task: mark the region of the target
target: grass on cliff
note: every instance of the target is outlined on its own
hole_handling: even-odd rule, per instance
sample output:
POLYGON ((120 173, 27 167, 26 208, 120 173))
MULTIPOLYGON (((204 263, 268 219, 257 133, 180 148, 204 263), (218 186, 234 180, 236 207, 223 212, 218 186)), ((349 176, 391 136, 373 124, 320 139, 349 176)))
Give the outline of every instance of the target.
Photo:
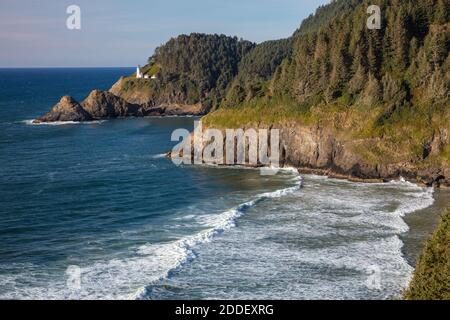
POLYGON ((310 99, 306 102, 300 103, 288 96, 277 96, 269 98, 265 97, 254 99, 231 108, 220 108, 204 117, 202 121, 206 124, 221 128, 239 128, 243 126, 254 125, 277 125, 289 122, 295 122, 302 125, 319 125, 323 127, 330 127, 336 130, 345 128, 362 129, 359 125, 370 116, 373 120, 378 112, 376 108, 369 112, 364 112, 364 116, 358 109, 348 107, 348 102, 343 99, 339 99, 332 103, 328 104, 323 103, 321 95, 310 99))
POLYGON ((130 92, 128 91, 137 92, 146 92, 152 89, 152 84, 150 80, 144 79, 137 79, 133 77, 128 77, 123 80, 123 84, 121 88, 122 93, 123 92, 130 92))
POLYGON ((143 73, 148 75, 151 76, 157 75, 161 69, 161 65, 157 63, 153 64, 151 64, 144 67, 143 72, 143 73))
POLYGON ((245 126, 252 125, 277 124, 282 122, 287 119, 294 120, 301 123, 308 123, 310 114, 308 105, 300 105, 288 97, 277 97, 271 99, 265 98, 255 99, 231 108, 220 108, 204 117, 202 120, 204 124, 220 128, 239 128, 245 126))
POLYGON ((450 206, 442 215, 441 221, 436 230, 426 244, 426 246, 418 261, 414 275, 409 288, 405 294, 405 299, 410 300, 450 300, 450 206))

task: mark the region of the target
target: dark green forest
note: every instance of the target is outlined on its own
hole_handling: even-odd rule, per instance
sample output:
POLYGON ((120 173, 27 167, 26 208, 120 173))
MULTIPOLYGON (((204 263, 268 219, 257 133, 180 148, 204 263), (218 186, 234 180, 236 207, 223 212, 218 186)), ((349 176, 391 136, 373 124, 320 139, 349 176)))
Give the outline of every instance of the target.
POLYGON ((293 54, 283 62, 273 79, 273 93, 289 94, 301 102, 310 98, 324 101, 328 103, 340 97, 345 97, 352 105, 358 97, 360 103, 373 104, 384 102, 391 104, 391 111, 411 101, 416 89, 423 86, 429 97, 444 103, 448 97, 442 87, 445 83, 444 65, 448 56, 449 41, 447 23, 448 1, 442 0, 413 1, 397 0, 356 1, 337 1, 329 6, 329 10, 319 9, 317 21, 312 18, 302 25, 294 42, 293 54), (368 30, 365 22, 368 16, 365 9, 371 4, 378 4, 382 9, 382 23, 384 27, 380 30, 368 30), (334 19, 324 19, 329 23, 324 23, 321 16, 328 17, 328 12, 333 13, 334 19), (344 7, 340 14, 335 14, 336 7, 344 7), (307 31, 318 30, 313 32, 302 32, 305 27, 307 31))
POLYGON ((144 72, 157 76, 157 80, 135 79, 134 75, 130 76, 124 84, 120 95, 126 98, 135 94, 144 94, 150 100, 154 100, 155 104, 164 103, 194 104, 200 103, 209 107, 218 106, 226 95, 226 91, 230 84, 237 74, 240 61, 256 46, 252 43, 235 37, 228 37, 224 35, 210 35, 194 33, 190 35, 182 35, 171 39, 165 44, 157 48, 154 53, 148 60, 148 65, 143 68, 144 72))

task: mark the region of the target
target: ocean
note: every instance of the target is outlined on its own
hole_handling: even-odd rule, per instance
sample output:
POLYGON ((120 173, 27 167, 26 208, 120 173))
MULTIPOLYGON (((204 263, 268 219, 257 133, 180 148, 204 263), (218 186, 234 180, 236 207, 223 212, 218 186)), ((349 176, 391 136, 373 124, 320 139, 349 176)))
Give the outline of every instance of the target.
POLYGON ((178 128, 192 129, 195 118, 183 117, 120 119, 81 124, 33 125, 30 121, 47 112, 66 93, 81 101, 93 89, 108 89, 119 77, 134 72, 132 68, 99 68, 95 69, 0 69, 0 299, 393 299, 399 297, 411 277, 413 264, 424 240, 435 224, 438 212, 444 204, 442 192, 400 181, 383 184, 363 184, 310 175, 300 176, 293 170, 284 170, 275 176, 261 176, 259 170, 198 166, 176 166, 163 155, 177 143, 171 141, 171 133, 178 128))

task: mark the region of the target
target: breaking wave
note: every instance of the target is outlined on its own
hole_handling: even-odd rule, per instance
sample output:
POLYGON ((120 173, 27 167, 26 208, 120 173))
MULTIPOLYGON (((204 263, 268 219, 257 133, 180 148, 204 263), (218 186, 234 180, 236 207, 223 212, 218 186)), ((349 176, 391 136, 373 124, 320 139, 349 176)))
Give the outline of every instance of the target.
POLYGON ((26 120, 20 121, 23 123, 27 125, 38 126, 52 126, 71 125, 83 125, 96 124, 100 124, 108 120, 84 121, 86 122, 66 121, 44 122, 38 123, 33 122, 37 119, 32 119, 30 120, 26 120))

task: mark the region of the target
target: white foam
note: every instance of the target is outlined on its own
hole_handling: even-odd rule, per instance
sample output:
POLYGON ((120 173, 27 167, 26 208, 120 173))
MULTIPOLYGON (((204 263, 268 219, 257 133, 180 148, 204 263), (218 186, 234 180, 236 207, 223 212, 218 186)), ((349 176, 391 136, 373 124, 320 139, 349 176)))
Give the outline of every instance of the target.
POLYGON ((434 202, 434 196, 433 198, 434 188, 426 188, 421 192, 408 194, 408 199, 402 202, 394 213, 402 217, 409 213, 415 212, 430 207, 434 202))
MULTIPOLYGON (((433 203, 433 189, 424 189, 405 181, 397 181, 386 184, 364 184, 348 182, 353 185, 362 187, 362 194, 355 197, 349 189, 341 194, 345 198, 335 197, 325 192, 321 195, 326 203, 318 207, 330 207, 341 208, 345 212, 352 211, 359 212, 359 215, 348 217, 311 211, 311 218, 321 225, 322 231, 318 230, 316 226, 312 235, 322 232, 324 237, 336 232, 336 227, 346 220, 354 228, 363 227, 360 232, 364 232, 364 226, 369 227, 374 236, 378 231, 381 236, 376 240, 357 242, 350 245, 332 246, 327 249, 320 250, 314 249, 310 250, 306 249, 297 252, 299 262, 317 265, 332 265, 336 268, 346 268, 356 270, 363 275, 357 280, 363 283, 365 278, 364 274, 373 265, 380 265, 387 269, 382 271, 385 278, 383 282, 389 292, 397 292, 407 284, 413 269, 408 264, 404 258, 401 250, 403 245, 398 235, 409 229, 401 217, 405 214, 425 208, 433 203), (384 211, 379 208, 384 200, 379 198, 369 201, 365 196, 365 192, 369 193, 375 189, 392 188, 403 191, 405 196, 394 211, 384 211), (346 252, 355 252, 359 258, 355 260, 355 254, 347 256, 346 252), (380 228, 389 228, 384 231, 380 228)), ((210 242, 218 235, 236 226, 237 219, 243 215, 247 209, 265 199, 270 199, 288 196, 301 188, 304 180, 298 175, 293 178, 295 185, 288 188, 260 194, 251 201, 244 203, 237 207, 217 215, 199 216, 197 220, 210 228, 194 236, 185 238, 170 245, 183 249, 177 251, 180 255, 176 263, 172 264, 173 269, 164 273, 163 277, 170 275, 171 271, 180 268, 191 259, 195 258, 194 249, 201 244, 210 242)), ((294 226, 298 232, 308 232, 308 221, 303 220, 302 224, 294 226)), ((152 293, 143 287, 134 297, 138 299, 147 297, 152 293)), ((338 294, 334 291, 330 293, 320 292, 322 296, 338 294)), ((292 216, 297 215, 293 207, 292 216)), ((287 232, 285 225, 281 231, 287 232)), ((296 196, 295 201, 302 201, 296 196)), ((296 253, 290 252, 291 258, 296 253)), ((327 178, 316 176, 321 180, 327 178)), ((356 232, 350 228, 349 233, 356 232)), ((151 288, 153 282, 146 288, 151 288)), ((346 234, 345 228, 341 233, 346 234)), ((306 208, 304 214, 310 210, 306 208)), ((337 192, 339 188, 333 187, 337 192)), ((311 292, 311 297, 316 293, 311 292)))
POLYGON ((52 126, 71 125, 83 125, 96 124, 100 124, 108 120, 85 121, 78 122, 74 121, 63 121, 47 122, 43 122, 35 123, 33 122, 37 119, 33 119, 29 120, 24 120, 21 122, 27 125, 40 126, 52 126))
MULTIPOLYGON (((180 255, 175 259, 176 263, 169 264, 167 271, 158 278, 158 280, 168 277, 172 271, 178 269, 195 256, 193 249, 197 246, 202 244, 211 242, 216 237, 236 226, 236 220, 240 217, 250 208, 259 202, 267 198, 277 198, 285 196, 294 192, 301 188, 303 179, 299 175, 296 179, 296 184, 295 186, 258 195, 255 199, 242 204, 221 214, 207 217, 203 220, 204 224, 208 225, 212 227, 195 235, 177 241, 169 245, 174 248, 180 249, 182 250, 174 250, 180 255)), ((144 298, 148 293, 146 288, 140 288, 133 297, 136 299, 144 298)), ((148 245, 140 248, 141 253, 153 250, 152 245, 148 245)))
POLYGON ((168 155, 164 154, 159 154, 151 156, 152 159, 159 159, 164 158, 168 155))
MULTIPOLYGON (((256 212, 237 230, 215 241, 213 245, 201 247, 201 255, 196 263, 189 266, 187 271, 179 273, 172 283, 182 287, 191 283, 199 284, 193 289, 187 287, 181 292, 161 288, 152 294, 157 298, 173 297, 182 298, 199 295, 208 299, 389 299, 399 296, 408 283, 413 270, 404 257, 402 251, 403 243, 400 237, 407 227, 400 213, 406 214, 431 204, 433 189, 424 189, 406 182, 378 184, 364 184, 349 182, 337 183, 331 180, 318 184, 307 177, 304 191, 292 197, 282 198, 274 203, 262 202, 256 212), (380 289, 370 287, 373 280, 379 281, 380 289), (232 269, 228 264, 232 258, 232 269), (224 281, 230 286, 223 286, 224 281)), ((275 198, 283 192, 266 194, 275 198)))
POLYGON ((288 166, 280 168, 278 168, 276 169, 282 172, 288 172, 296 174, 298 174, 298 169, 294 167, 288 166))

